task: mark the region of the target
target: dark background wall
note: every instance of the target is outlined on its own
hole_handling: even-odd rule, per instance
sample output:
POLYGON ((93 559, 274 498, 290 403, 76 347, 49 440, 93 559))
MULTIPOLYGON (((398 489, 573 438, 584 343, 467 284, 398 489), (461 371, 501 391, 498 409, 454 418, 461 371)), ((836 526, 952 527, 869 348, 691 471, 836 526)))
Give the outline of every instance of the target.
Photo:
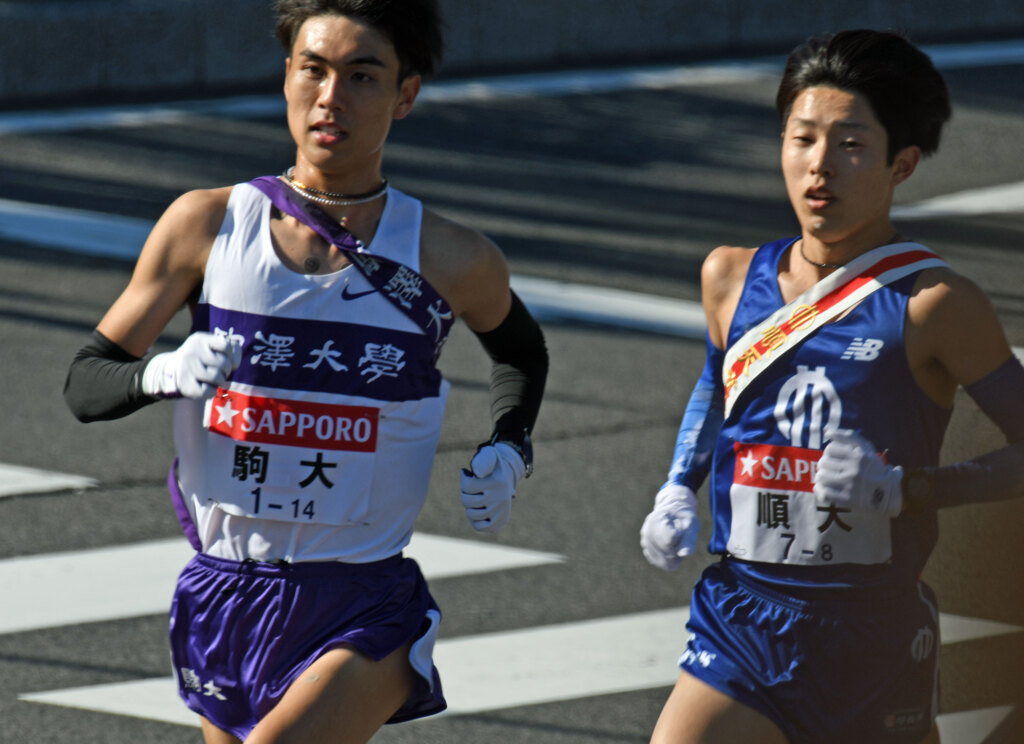
MULTIPOLYGON (((853 27, 897 28, 907 31, 916 42, 965 41, 1024 35, 1024 2, 1017 0, 861 0, 857 3, 798 3, 791 0, 533 0, 441 0, 447 24, 448 49, 442 76, 664 61, 690 58, 785 52, 812 32, 853 27)), ((270 0, 0 0, 0 105, 58 105, 114 99, 219 94, 272 88, 280 83, 283 57, 273 37, 270 0)))

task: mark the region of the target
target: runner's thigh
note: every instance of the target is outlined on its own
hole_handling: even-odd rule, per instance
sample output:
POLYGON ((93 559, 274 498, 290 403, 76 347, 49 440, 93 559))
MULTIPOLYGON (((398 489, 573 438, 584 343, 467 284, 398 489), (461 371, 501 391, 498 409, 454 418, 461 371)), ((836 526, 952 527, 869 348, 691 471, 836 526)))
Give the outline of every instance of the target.
POLYGON ((731 698, 688 673, 683 671, 662 711, 651 739, 651 744, 732 744, 737 741, 746 744, 786 744, 787 738, 770 720, 753 709, 731 698))

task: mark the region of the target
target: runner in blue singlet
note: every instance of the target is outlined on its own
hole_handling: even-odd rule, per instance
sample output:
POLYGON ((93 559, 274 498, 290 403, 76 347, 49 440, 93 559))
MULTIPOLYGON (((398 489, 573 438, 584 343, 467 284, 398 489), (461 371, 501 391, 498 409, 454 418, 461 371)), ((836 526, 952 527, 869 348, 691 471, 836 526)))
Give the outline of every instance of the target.
POLYGON ((723 246, 711 252, 702 269, 702 295, 708 323, 708 362, 686 409, 669 477, 641 529, 641 548, 652 565, 671 570, 697 548, 696 492, 708 475, 713 522, 709 548, 722 559, 706 569, 693 591, 681 674, 651 736, 655 744, 937 742, 939 616, 933 593, 919 578, 937 537, 936 509, 969 501, 1024 496, 1024 370, 1013 356, 994 310, 981 291, 924 247, 900 237, 888 217, 895 188, 912 175, 921 157, 933 153, 950 110, 945 83, 926 56, 898 34, 861 30, 814 37, 791 54, 776 99, 783 126, 782 171, 802 233, 752 249, 723 246), (1005 433, 1010 446, 970 462, 938 468, 939 453, 957 387, 962 385, 1005 433))

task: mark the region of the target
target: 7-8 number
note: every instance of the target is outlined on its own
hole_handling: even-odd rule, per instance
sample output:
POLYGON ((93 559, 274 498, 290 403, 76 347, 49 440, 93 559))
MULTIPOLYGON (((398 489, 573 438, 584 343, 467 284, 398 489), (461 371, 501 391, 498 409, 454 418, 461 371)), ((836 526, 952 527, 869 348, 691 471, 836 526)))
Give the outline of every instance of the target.
MULTIPOLYGON (((795 533, 783 533, 779 536, 787 541, 784 552, 783 559, 788 558, 791 549, 796 537, 795 533)), ((834 559, 833 546, 826 543, 821 546, 821 556, 824 561, 830 562, 834 559)), ((813 551, 805 550, 802 552, 806 555, 813 555, 813 551)))

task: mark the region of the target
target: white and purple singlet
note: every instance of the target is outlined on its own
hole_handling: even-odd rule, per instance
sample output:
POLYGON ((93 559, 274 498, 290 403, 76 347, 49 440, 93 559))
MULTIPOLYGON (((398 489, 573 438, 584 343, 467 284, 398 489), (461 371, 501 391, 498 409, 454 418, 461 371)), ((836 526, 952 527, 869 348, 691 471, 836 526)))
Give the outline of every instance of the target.
POLYGON ((438 306, 437 337, 430 337, 395 306, 422 293, 423 279, 418 273, 422 204, 391 188, 376 234, 363 255, 383 257, 404 266, 387 288, 390 300, 351 265, 329 275, 299 274, 282 264, 271 242, 271 201, 249 183, 233 188, 224 221, 210 254, 192 330, 226 334, 241 342, 244 358, 226 386, 209 401, 178 400, 174 417, 180 491, 205 553, 227 559, 370 562, 396 554, 407 544, 426 495, 449 386, 434 363, 452 321, 450 309, 438 306))

